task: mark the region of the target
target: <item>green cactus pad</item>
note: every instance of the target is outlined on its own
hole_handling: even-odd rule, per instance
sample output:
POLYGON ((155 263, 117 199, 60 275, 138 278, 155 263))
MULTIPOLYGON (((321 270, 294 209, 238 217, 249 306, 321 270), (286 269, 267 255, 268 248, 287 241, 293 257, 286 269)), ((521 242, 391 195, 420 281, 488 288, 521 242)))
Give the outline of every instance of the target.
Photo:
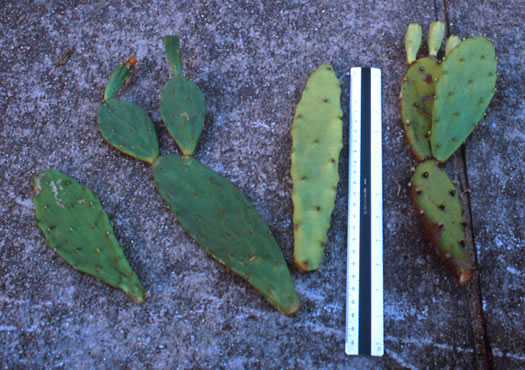
POLYGON ((323 64, 316 70, 310 76, 296 110, 291 132, 293 141, 291 157, 291 175, 293 183, 292 197, 294 208, 293 218, 294 228, 294 260, 297 267, 301 272, 312 271, 319 267, 327 237, 331 216, 334 206, 337 184, 339 180, 338 169, 339 154, 342 147, 342 117, 343 113, 340 104, 341 84, 330 65, 323 64))
POLYGON ((452 35, 447 39, 445 49, 445 56, 448 56, 452 50, 453 49, 461 43, 461 39, 458 36, 452 35))
POLYGON ((206 104, 204 96, 198 86, 193 82, 181 76, 176 76, 167 82, 161 94, 160 110, 161 116, 170 134, 175 140, 184 155, 192 155, 194 151, 203 128, 205 116, 206 104))
POLYGON ((35 192, 33 199, 34 207, 39 226, 43 233, 50 248, 76 269, 94 276, 112 286, 121 289, 138 303, 142 303, 144 299, 144 289, 137 276, 131 268, 124 255, 121 247, 114 234, 112 226, 97 197, 84 185, 78 183, 74 179, 55 170, 51 169, 40 172, 34 176, 32 184, 35 192))
POLYGON ((293 314, 299 308, 299 301, 294 284, 281 251, 264 220, 245 196, 228 180, 205 166, 193 158, 172 155, 159 157, 153 165, 153 175, 161 195, 175 213, 178 221, 192 238, 198 243, 215 259, 249 282, 280 311, 287 315, 293 314))
POLYGON ((409 24, 407 31, 405 35, 405 47, 407 59, 408 64, 412 64, 417 58, 417 54, 419 50, 421 44, 422 38, 422 29, 420 25, 415 23, 411 23, 413 24, 409 24))
POLYGON ((412 154, 420 161, 427 159, 431 157, 431 153, 429 137, 432 124, 432 111, 436 81, 439 77, 441 72, 441 65, 439 61, 433 58, 426 57, 419 59, 410 66, 402 81, 400 100, 401 106, 401 113, 404 129, 411 147, 412 154))
POLYGON ((169 35, 162 38, 162 41, 165 48, 169 64, 172 70, 175 75, 182 75, 182 67, 180 46, 180 42, 178 36, 174 35, 169 35))
POLYGON ((443 22, 437 21, 433 21, 429 27, 428 42, 429 56, 436 57, 439 50, 442 44, 444 38, 445 30, 445 26, 443 22))
POLYGON ((99 128, 104 138, 112 145, 119 150, 136 158, 151 164, 159 154, 159 146, 157 137, 153 123, 148 115, 142 108, 135 104, 116 99, 110 99, 100 106, 98 113, 98 120, 99 128))
POLYGON ((410 186, 414 203, 427 237, 433 245, 458 283, 465 284, 471 277, 474 270, 474 264, 470 257, 471 253, 467 244, 463 227, 462 210, 460 200, 455 187, 444 170, 440 168, 436 160, 429 160, 419 164, 412 175, 410 186))
POLYGON ((482 117, 495 91, 497 61, 494 48, 490 41, 484 37, 478 36, 463 41, 451 51, 442 64, 442 74, 436 86, 435 98, 432 115, 433 119, 430 139, 433 156, 442 162, 449 158, 459 146, 463 143, 473 130, 478 122, 482 117))
POLYGON ((114 97, 120 89, 125 82, 131 77, 131 70, 135 65, 137 61, 136 57, 130 57, 118 66, 110 78, 106 86, 104 97, 105 101, 114 97))

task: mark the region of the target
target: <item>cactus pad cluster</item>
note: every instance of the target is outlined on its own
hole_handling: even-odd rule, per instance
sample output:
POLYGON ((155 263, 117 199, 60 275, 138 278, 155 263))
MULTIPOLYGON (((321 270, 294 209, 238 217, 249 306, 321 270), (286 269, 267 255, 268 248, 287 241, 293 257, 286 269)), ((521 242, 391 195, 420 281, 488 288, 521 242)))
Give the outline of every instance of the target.
POLYGON ((490 41, 482 36, 462 40, 453 35, 448 38, 445 45, 445 58, 439 59, 438 54, 443 42, 445 28, 443 22, 432 22, 429 29, 428 40, 429 56, 417 59, 418 50, 421 43, 421 27, 416 24, 410 24, 404 38, 409 68, 402 80, 400 99, 402 122, 413 154, 420 163, 416 168, 410 184, 415 206, 425 230, 427 237, 444 260, 458 283, 465 284, 473 274, 472 246, 466 244, 461 206, 457 193, 445 171, 438 164, 446 161, 465 141, 482 117, 495 91, 496 73, 496 58, 494 48, 490 41))
POLYGON ((182 67, 179 40, 177 36, 167 36, 162 39, 174 75, 166 84, 162 92, 160 108, 161 116, 170 134, 175 140, 183 155, 171 155, 159 156, 158 141, 151 118, 141 108, 134 104, 121 101, 111 97, 99 109, 98 119, 100 131, 109 143, 119 150, 136 158, 152 164, 153 175, 160 194, 176 215, 177 219, 186 232, 215 259, 246 280, 281 312, 288 315, 293 314, 299 307, 299 300, 285 260, 280 248, 263 219, 250 202, 232 183, 191 157, 194 152, 203 127, 206 107, 204 95, 196 84, 182 76, 182 67))
POLYGON ((294 208, 293 218, 294 230, 294 260, 299 271, 304 272, 319 268, 325 244, 335 201, 337 184, 339 180, 338 167, 339 154, 342 147, 342 111, 340 103, 341 85, 331 65, 323 64, 312 73, 305 87, 300 101, 297 107, 291 131, 293 141, 291 159, 291 175, 293 183, 292 197, 294 208))

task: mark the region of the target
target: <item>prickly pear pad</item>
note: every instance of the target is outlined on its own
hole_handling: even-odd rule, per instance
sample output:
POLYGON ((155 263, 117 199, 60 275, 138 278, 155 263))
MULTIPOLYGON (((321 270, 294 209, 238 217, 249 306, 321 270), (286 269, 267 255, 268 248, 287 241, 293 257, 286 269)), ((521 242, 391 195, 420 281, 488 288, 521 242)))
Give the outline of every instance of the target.
POLYGON ((127 80, 131 77, 131 70, 135 65, 137 61, 136 57, 130 57, 118 66, 108 81, 105 91, 104 96, 105 101, 110 99, 114 97, 127 80))
POLYGON ((452 49, 442 64, 442 73, 436 87, 435 98, 433 109, 432 133, 430 137, 431 149, 434 157, 442 162, 446 161, 467 138, 482 117, 495 92, 497 62, 493 45, 489 40, 481 36, 465 40, 452 49))
POLYGON ((404 129, 411 147, 412 154, 420 161, 431 158, 431 153, 429 137, 432 124, 432 111, 435 89, 435 84, 441 72, 441 64, 434 58, 425 57, 417 60, 411 65, 402 80, 401 95, 400 94, 401 113, 404 129))
POLYGON ((420 25, 416 23, 411 23, 413 24, 409 24, 407 31, 405 35, 405 47, 408 65, 412 63, 416 60, 419 49, 421 45, 422 37, 422 29, 420 25))
POLYGON ((463 228, 462 209, 457 191, 445 171, 438 166, 438 162, 434 160, 428 160, 419 164, 412 175, 410 186, 414 203, 427 236, 459 284, 464 284, 471 278, 474 268, 474 264, 470 257, 471 256, 463 228))
POLYGON ((198 86, 193 82, 181 76, 176 76, 167 82, 161 94, 160 109, 161 116, 170 134, 175 140, 184 155, 192 155, 194 151, 203 128, 206 108, 205 98, 198 86))
POLYGON ((148 115, 142 108, 135 104, 116 99, 110 99, 100 106, 98 113, 98 120, 99 128, 103 136, 109 143, 122 152, 149 163, 159 156, 159 146, 157 137, 153 123, 148 115))
POLYGON ((291 131, 293 141, 291 157, 291 175, 293 183, 292 197, 294 208, 293 218, 294 228, 294 260, 298 269, 303 272, 314 270, 319 267, 326 241, 335 200, 337 184, 339 180, 338 167, 339 154, 342 147, 342 111, 340 103, 341 85, 331 65, 323 64, 311 74, 304 90, 300 101, 297 107, 291 131))
POLYGON ((249 282, 280 311, 287 315, 293 314, 299 308, 299 300, 285 260, 279 247, 263 219, 246 197, 228 180, 191 157, 183 157, 176 155, 160 156, 153 165, 153 175, 159 191, 164 200, 168 203, 186 232, 215 259, 249 282))
POLYGON ((50 248, 76 269, 94 276, 112 286, 121 289, 138 303, 144 302, 144 289, 137 276, 128 264, 121 247, 114 234, 112 226, 97 197, 84 185, 78 183, 73 178, 51 169, 39 173, 34 176, 32 184, 35 192, 33 199, 34 207, 39 226, 43 233, 50 248))

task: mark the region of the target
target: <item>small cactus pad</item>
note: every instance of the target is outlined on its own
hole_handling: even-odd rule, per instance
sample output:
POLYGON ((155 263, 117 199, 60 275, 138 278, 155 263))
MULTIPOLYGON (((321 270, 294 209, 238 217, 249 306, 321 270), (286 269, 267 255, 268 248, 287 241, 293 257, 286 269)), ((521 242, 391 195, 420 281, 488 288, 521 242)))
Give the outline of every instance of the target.
POLYGON ((445 32, 445 26, 443 22, 437 21, 433 21, 429 27, 428 40, 428 47, 430 56, 436 57, 439 50, 443 41, 445 32))
POLYGON ((178 221, 192 238, 198 243, 215 259, 249 282, 280 311, 287 315, 293 314, 299 307, 299 301, 294 284, 281 251, 264 220, 245 196, 228 180, 191 157, 182 157, 177 155, 161 156, 153 165, 153 175, 161 195, 175 213, 178 221))
POLYGON ((471 277, 474 269, 474 265, 471 259, 471 252, 468 248, 463 228, 462 209, 457 191, 445 171, 438 166, 438 162, 434 160, 419 163, 412 176, 410 186, 414 203, 427 236, 459 284, 465 284, 471 277))
POLYGON ((182 75, 182 67, 180 46, 180 42, 178 36, 173 35, 163 36, 162 41, 165 48, 169 64, 172 70, 175 75, 182 75))
POLYGON ((453 49, 461 43, 461 39, 458 36, 452 35, 447 39, 445 47, 445 56, 448 56, 452 50, 453 49))
POLYGON ((148 115, 142 108, 135 104, 116 99, 110 99, 100 106, 98 113, 98 120, 99 128, 104 138, 112 145, 119 150, 136 158, 144 161, 150 163, 159 156, 159 146, 157 137, 153 123, 148 115))
POLYGON ((184 155, 192 155, 194 151, 203 128, 205 116, 206 104, 204 96, 198 86, 193 82, 181 76, 176 76, 167 82, 161 94, 160 109, 161 116, 170 134, 175 140, 184 155))
POLYGON ((483 115, 495 91, 497 61, 494 48, 490 41, 484 37, 478 36, 463 41, 451 51, 442 64, 442 72, 436 87, 435 97, 432 115, 433 119, 430 139, 433 156, 442 162, 449 158, 454 152, 467 138, 483 115))
POLYGON ((131 268, 124 255, 121 247, 114 234, 112 226, 97 197, 84 185, 78 183, 74 179, 55 170, 51 169, 40 172, 34 176, 32 184, 35 192, 33 199, 34 207, 39 226, 43 233, 50 248, 76 269, 91 275, 114 287, 121 289, 138 303, 142 303, 144 299, 144 289, 137 276, 131 268))
POLYGON ((122 86, 131 76, 131 70, 135 65, 137 61, 135 56, 129 58, 119 65, 114 72, 107 83, 106 88, 104 94, 104 99, 105 101, 114 97, 122 86))
POLYGON ((420 162, 431 157, 431 153, 429 137, 432 124, 432 111, 436 81, 439 77, 441 70, 441 64, 434 58, 425 57, 419 59, 412 64, 403 78, 402 83, 400 99, 401 107, 401 113, 404 129, 411 147, 411 151, 420 162))
POLYGON ((342 117, 343 113, 340 105, 341 85, 331 65, 323 64, 316 70, 310 76, 296 110, 291 132, 293 141, 291 159, 291 175, 293 183, 292 197, 294 208, 293 218, 294 228, 294 260, 297 267, 301 272, 311 271, 319 268, 334 206, 337 184, 339 180, 338 169, 338 162, 340 151, 342 147, 342 117))
POLYGON ((417 58, 417 54, 419 50, 421 44, 422 38, 422 29, 420 25, 415 23, 411 23, 413 24, 409 24, 407 31, 405 35, 405 46, 407 58, 407 63, 412 64, 417 58))

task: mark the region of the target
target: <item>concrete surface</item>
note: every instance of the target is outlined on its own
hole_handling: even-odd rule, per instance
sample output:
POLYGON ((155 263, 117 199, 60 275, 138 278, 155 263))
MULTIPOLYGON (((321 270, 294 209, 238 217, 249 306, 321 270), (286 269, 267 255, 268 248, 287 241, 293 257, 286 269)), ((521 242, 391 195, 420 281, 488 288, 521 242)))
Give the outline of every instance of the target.
POLYGON ((444 10, 439 1, 246 1, 142 2, 49 1, 0 1, 0 295, 0 363, 3 368, 63 367, 68 368, 462 368, 491 367, 504 369, 525 368, 525 338, 524 159, 525 34, 521 28, 525 13, 521 0, 502 3, 448 1, 450 30, 464 38, 484 32, 493 42, 499 57, 497 91, 483 121, 449 167, 465 189, 480 272, 477 283, 468 288, 455 286, 424 239, 406 189, 413 161, 401 127, 398 100, 401 76, 407 68, 402 41, 408 23, 418 22, 425 28, 438 17, 444 21, 444 10), (384 191, 385 355, 381 358, 344 356, 345 266, 348 156, 343 149, 336 207, 321 270, 304 276, 291 267, 302 303, 299 313, 289 318, 278 313, 246 283, 213 261, 186 235, 156 190, 149 167, 110 148, 97 130, 96 115, 107 79, 116 65, 132 54, 140 59, 134 81, 122 97, 143 106, 155 122, 163 154, 177 151, 158 114, 160 90, 170 75, 160 37, 177 33, 182 41, 184 72, 204 90, 208 108, 205 126, 196 157, 234 182, 254 203, 272 229, 291 266, 293 243, 289 136, 294 110, 309 74, 322 62, 332 63, 345 88, 343 92, 344 122, 348 121, 349 67, 373 65, 383 69, 384 191), (140 307, 119 291, 73 270, 47 247, 32 212, 30 176, 37 169, 54 167, 81 181, 98 194, 115 227, 130 262, 147 289, 147 302, 140 307), (56 64, 67 49, 74 48, 64 65, 56 64))

